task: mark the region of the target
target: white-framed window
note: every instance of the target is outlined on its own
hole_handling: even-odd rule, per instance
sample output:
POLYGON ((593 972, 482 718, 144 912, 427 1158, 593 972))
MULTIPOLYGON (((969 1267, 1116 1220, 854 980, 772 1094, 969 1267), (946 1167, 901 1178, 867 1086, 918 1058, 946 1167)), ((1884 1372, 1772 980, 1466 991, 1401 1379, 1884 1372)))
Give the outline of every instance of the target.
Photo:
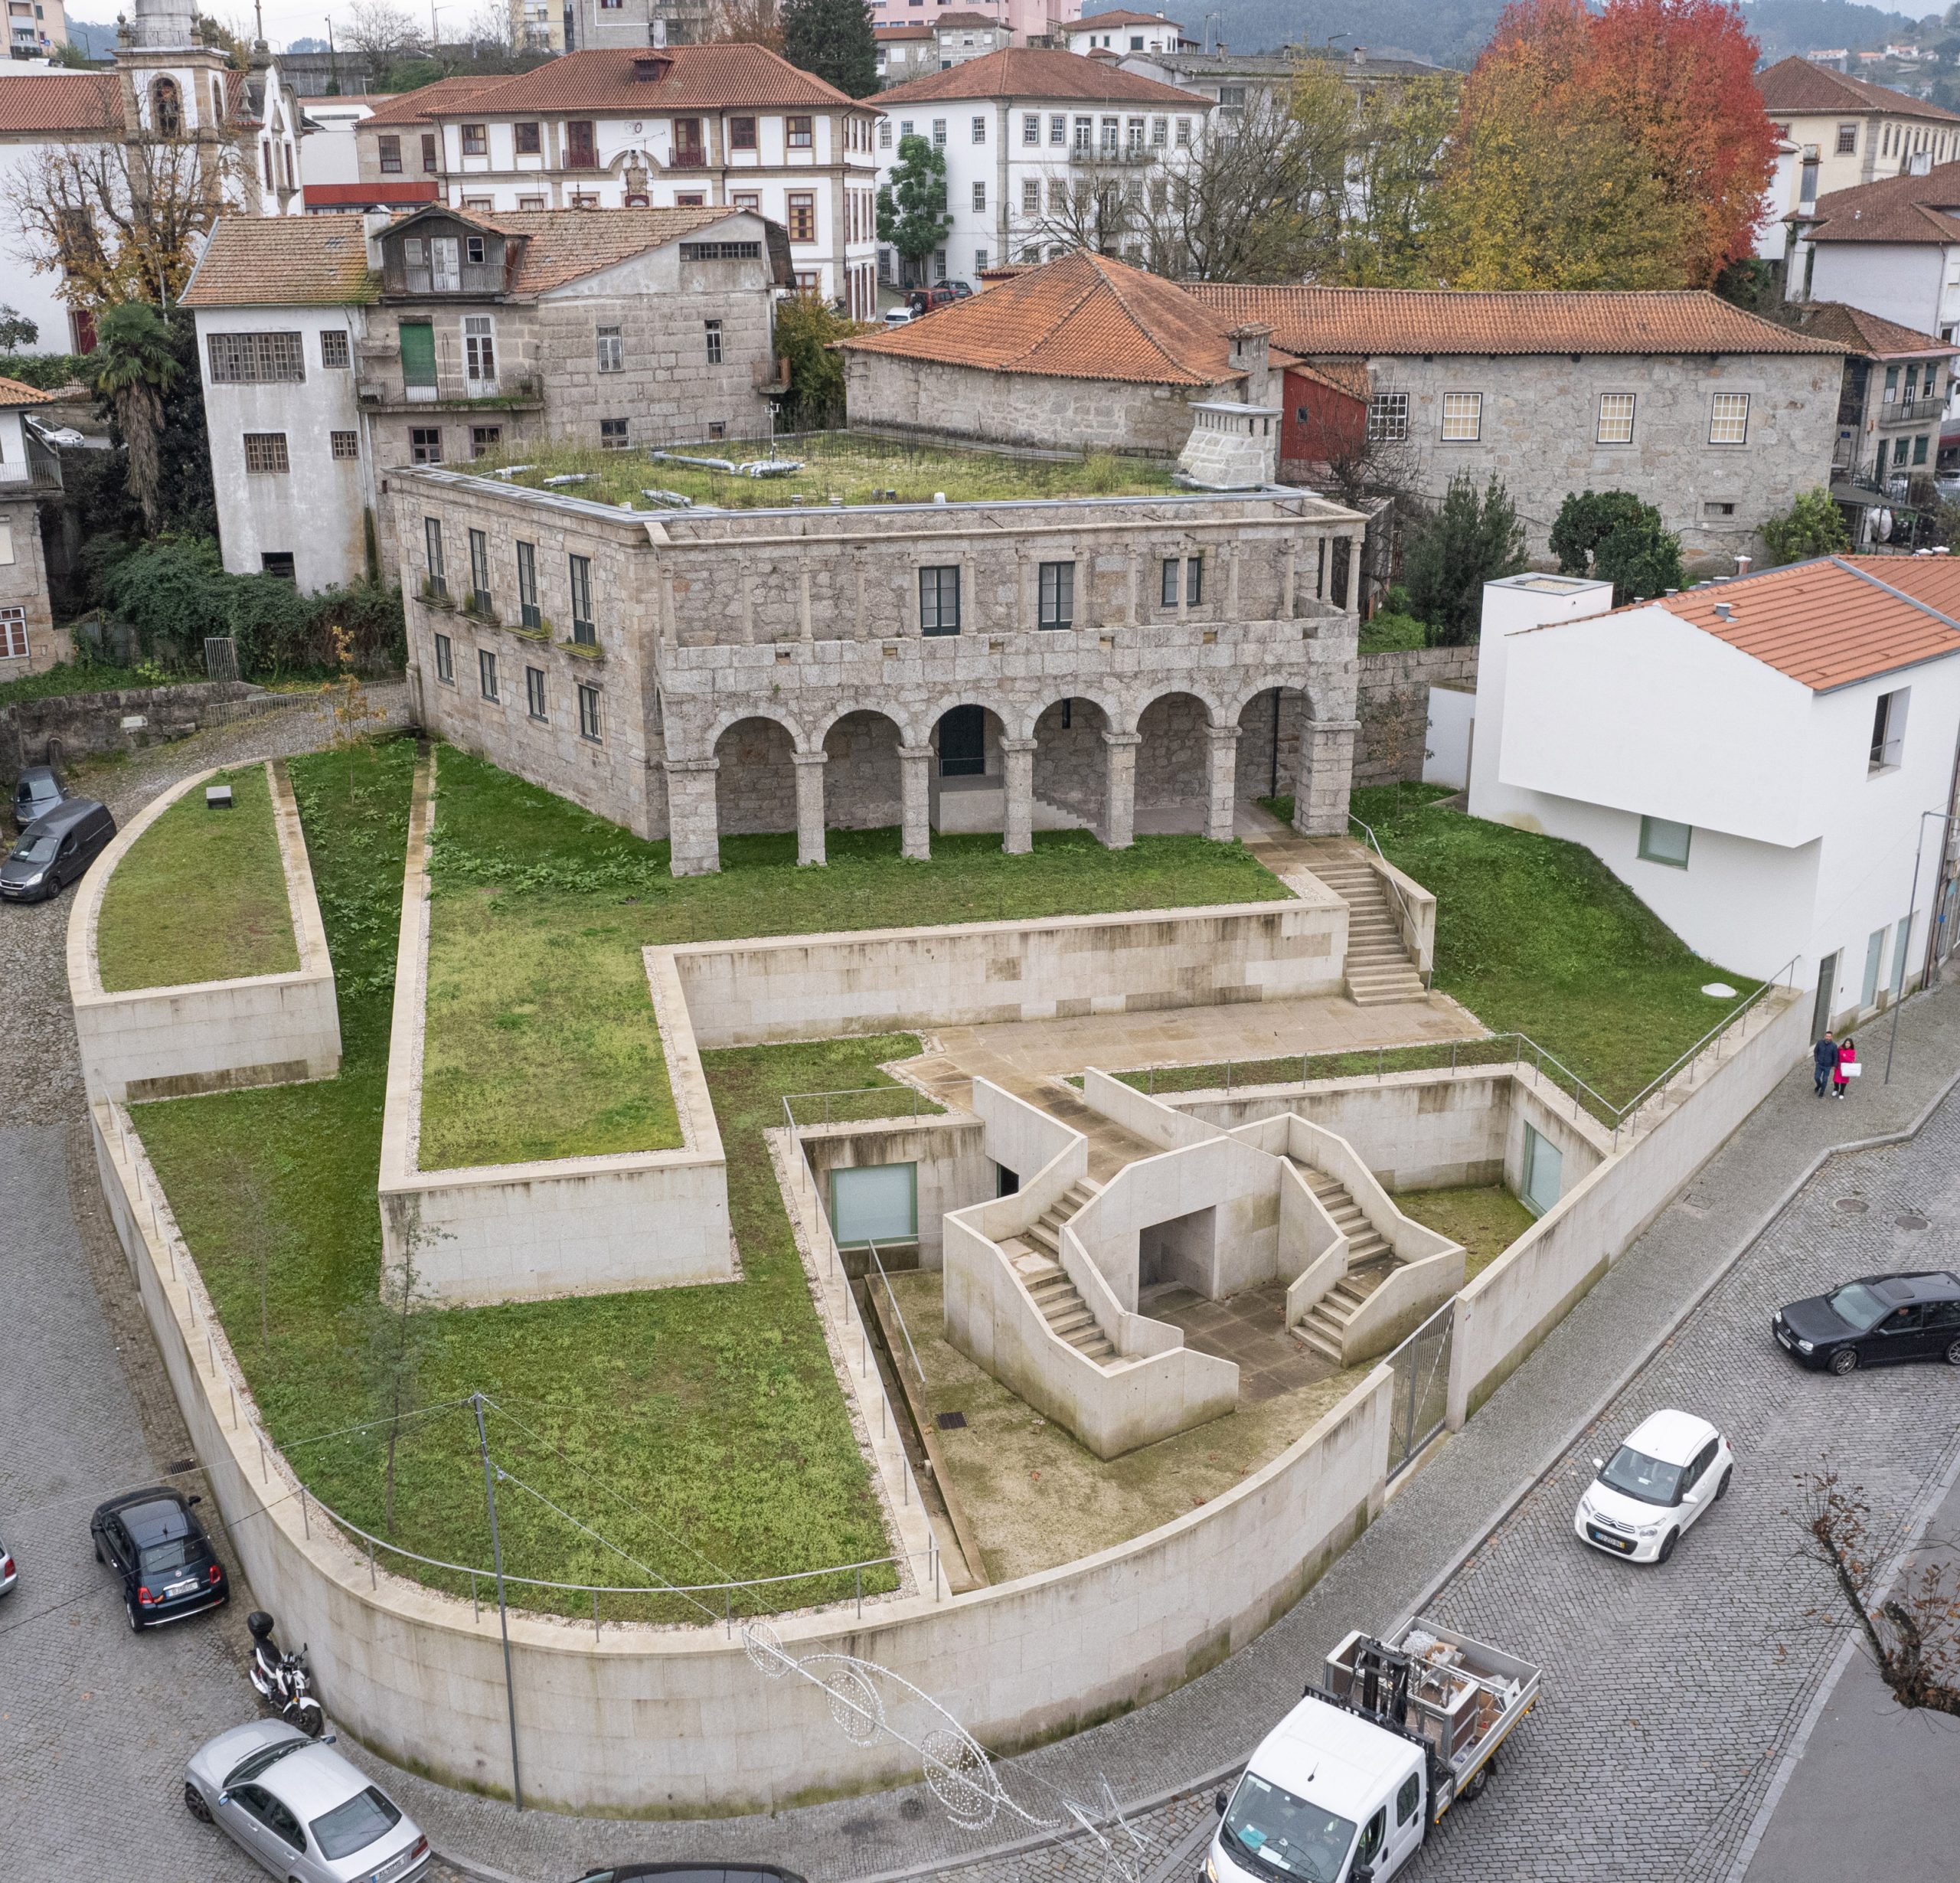
POLYGON ((24 606, 0 606, 0 659, 27 659, 30 652, 24 606))
POLYGON ((1041 139, 1041 115, 1037 112, 1024 114, 1022 126, 1022 142, 1024 146, 1038 146, 1041 139))
POLYGON ((1632 394, 1611 393, 1600 394, 1595 440, 1601 444, 1624 444, 1633 441, 1635 400, 1632 394))
POLYGON ((472 391, 495 394, 497 378, 493 318, 488 315, 466 316, 463 322, 466 379, 472 391))
POLYGON ((887 119, 880 119, 878 129, 878 142, 881 149, 889 149, 892 147, 893 136, 891 122, 887 119))
POLYGON ((1152 118, 1151 129, 1151 142, 1152 149, 1161 151, 1167 147, 1168 136, 1168 120, 1163 117, 1152 118))
POLYGON ((990 252, 988 248, 982 247, 975 248, 974 264, 976 273, 984 271, 990 266, 990 252))
POLYGON ((943 119, 934 119, 933 122, 932 142, 936 148, 943 149, 947 144, 949 120, 943 119))
POLYGON ((1179 117, 1175 121, 1175 145, 1179 149, 1188 149, 1191 142, 1191 120, 1187 117, 1179 117))
POLYGON ((987 141, 987 118, 984 116, 975 116, 971 121, 971 142, 975 145, 984 145, 987 141))
POLYGON ((1039 214, 1040 208, 1040 184, 1037 179, 1027 178, 1023 181, 1021 188, 1021 211, 1024 215, 1035 216, 1039 214))
POLYGON ((985 181, 977 180, 972 184, 972 209, 975 214, 985 214, 987 208, 987 187, 985 181))
POLYGON ((1689 868, 1693 827, 1687 824, 1650 816, 1642 817, 1638 842, 1639 858, 1684 870, 1689 868))
POLYGON ((1063 114, 1055 114, 1050 116, 1048 142, 1052 146, 1064 145, 1067 141, 1067 117, 1063 114))
POLYGON ((1073 606, 1075 565, 1072 561, 1042 563, 1039 565, 1038 626, 1043 629, 1065 629, 1073 625, 1073 606))
POLYGON ((1446 393, 1442 397, 1441 434, 1443 442, 1476 442, 1481 436, 1481 394, 1472 393, 1446 393))
POLYGON ((1409 434, 1409 394, 1404 392, 1377 392, 1370 397, 1367 412, 1367 434, 1369 443, 1396 443, 1406 441, 1409 434))
POLYGON ((723 322, 720 319, 706 320, 704 324, 706 361, 707 364, 718 365, 723 362, 723 322))
POLYGON ((1873 774, 1896 770, 1903 762, 1903 748, 1911 688, 1900 688, 1880 696, 1876 704, 1869 758, 1869 771, 1873 774))
POLYGON ((596 329, 596 341, 597 370, 602 373, 616 373, 623 371, 623 343, 622 327, 615 325, 599 326, 596 329))
POLYGON ((1718 394, 1713 396, 1709 441, 1713 444, 1742 445, 1746 442, 1750 396, 1746 394, 1718 394))
POLYGON ((1093 149, 1095 120, 1091 117, 1082 115, 1073 120, 1073 152, 1078 155, 1088 155, 1093 149))

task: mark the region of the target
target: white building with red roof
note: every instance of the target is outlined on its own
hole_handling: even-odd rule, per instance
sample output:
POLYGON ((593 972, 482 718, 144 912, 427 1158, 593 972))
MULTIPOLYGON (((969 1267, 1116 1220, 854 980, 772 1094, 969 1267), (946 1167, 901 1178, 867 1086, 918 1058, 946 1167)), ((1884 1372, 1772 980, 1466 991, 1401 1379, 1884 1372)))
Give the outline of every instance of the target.
POLYGON ((789 235, 796 286, 869 318, 876 312, 874 103, 854 100, 759 45, 725 44, 578 51, 514 77, 443 80, 382 106, 358 127, 363 181, 380 185, 434 180, 449 206, 481 214, 567 208, 721 208, 751 211, 782 225, 789 235))
POLYGON ((1524 574, 1486 586, 1468 786, 1472 814, 1571 840, 1589 849, 1713 968, 1816 989, 1815 1032, 1852 1024, 1908 987, 1950 948, 1956 907, 1945 837, 1960 733, 1960 560, 1942 555, 1821 557, 1614 609, 1610 584, 1558 575, 1524 574))

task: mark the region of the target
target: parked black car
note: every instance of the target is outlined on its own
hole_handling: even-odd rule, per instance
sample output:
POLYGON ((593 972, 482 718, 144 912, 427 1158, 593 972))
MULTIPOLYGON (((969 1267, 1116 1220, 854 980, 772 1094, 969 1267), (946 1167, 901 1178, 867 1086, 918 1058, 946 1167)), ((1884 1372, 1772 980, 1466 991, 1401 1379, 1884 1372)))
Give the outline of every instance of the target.
POLYGON ((1772 1319, 1772 1332, 1779 1344, 1805 1366, 1842 1375, 1863 1366, 1939 1359, 1960 1368, 1960 1278, 1947 1271, 1865 1277, 1845 1283, 1828 1294, 1792 1303, 1779 1310, 1772 1319))
POLYGON ((24 832, 28 825, 60 803, 67 795, 53 767, 42 765, 28 767, 21 772, 15 787, 12 807, 13 825, 17 832, 24 832))
POLYGON ((96 1559, 116 1570, 122 1580, 129 1625, 133 1630, 160 1624, 221 1605, 229 1598, 227 1575, 193 1508, 203 1500, 162 1486, 128 1493, 97 1507, 90 1525, 96 1559))
POLYGON ((65 799, 28 826, 0 868, 0 897, 19 901, 44 901, 80 877, 116 833, 113 816, 100 803, 83 797, 65 799))
POLYGON ((789 1870, 773 1865, 744 1862, 723 1864, 698 1860, 630 1865, 588 1872, 577 1883, 640 1883, 641 1879, 665 1878, 667 1883, 804 1883, 804 1879, 789 1870))

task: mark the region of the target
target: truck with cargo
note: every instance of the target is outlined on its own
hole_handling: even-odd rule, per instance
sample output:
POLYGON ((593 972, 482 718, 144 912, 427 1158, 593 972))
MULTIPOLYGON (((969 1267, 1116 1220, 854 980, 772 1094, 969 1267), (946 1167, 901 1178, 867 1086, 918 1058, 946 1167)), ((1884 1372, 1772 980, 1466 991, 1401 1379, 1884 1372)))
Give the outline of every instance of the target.
POLYGON ((1520 1658, 1429 1621, 1417 1620, 1386 1640, 1351 1631, 1327 1658, 1323 1679, 1259 1744, 1234 1789, 1216 1798, 1220 1823, 1201 1873, 1207 1883, 1383 1883, 1400 1872, 1452 1806, 1477 1798, 1494 1772, 1498 1749, 1536 1704, 1541 1670, 1520 1658))

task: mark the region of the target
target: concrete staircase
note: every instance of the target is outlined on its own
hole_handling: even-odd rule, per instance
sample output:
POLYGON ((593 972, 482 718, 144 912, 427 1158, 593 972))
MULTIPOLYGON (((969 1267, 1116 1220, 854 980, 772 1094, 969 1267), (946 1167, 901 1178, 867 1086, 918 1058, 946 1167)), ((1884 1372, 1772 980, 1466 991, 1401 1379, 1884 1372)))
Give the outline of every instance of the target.
POLYGON ((1295 1339, 1337 1365, 1344 1365, 1343 1338, 1348 1325, 1377 1288, 1402 1264, 1400 1258, 1364 1214, 1345 1186, 1328 1173, 1292 1161, 1338 1229, 1349 1238, 1349 1265, 1347 1273, 1291 1330, 1295 1339))
POLYGON ((1000 1243, 1001 1249, 1052 1331, 1090 1360, 1105 1366, 1119 1357, 1060 1261, 1060 1239, 1063 1225, 1096 1193, 1090 1185, 1079 1182, 1020 1234, 1000 1243))
POLYGON ((1386 884, 1359 845, 1342 839, 1316 843, 1308 863, 1314 874, 1343 898, 1351 911, 1344 978, 1350 999, 1361 1006, 1423 1000, 1426 992, 1419 972, 1408 955, 1386 884))

